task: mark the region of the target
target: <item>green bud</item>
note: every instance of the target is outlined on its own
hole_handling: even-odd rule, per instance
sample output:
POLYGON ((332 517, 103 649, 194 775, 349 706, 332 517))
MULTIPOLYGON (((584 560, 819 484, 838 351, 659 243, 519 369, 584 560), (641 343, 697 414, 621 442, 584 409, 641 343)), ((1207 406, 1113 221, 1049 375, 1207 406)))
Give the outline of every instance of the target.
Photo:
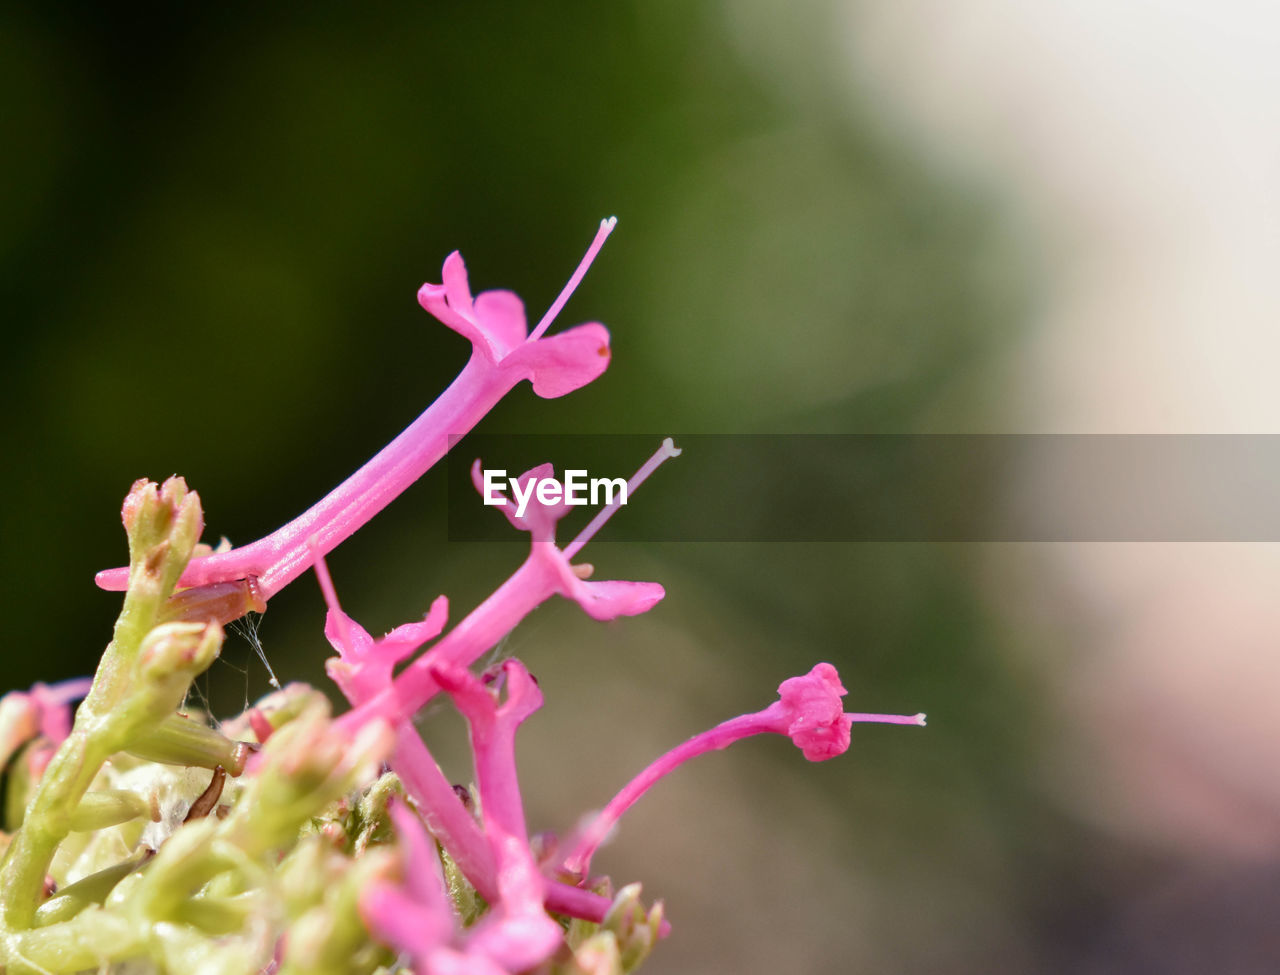
POLYGON ((391 796, 404 796, 404 789, 396 773, 387 772, 378 779, 360 798, 353 812, 352 829, 356 836, 353 851, 356 856, 362 856, 371 843, 387 839, 391 836, 390 822, 387 806, 391 796))
POLYGON ((641 884, 635 883, 625 886, 619 891, 601 924, 602 930, 613 932, 616 936, 621 954, 622 971, 630 972, 640 965, 656 945, 663 916, 663 908, 661 902, 656 903, 647 913, 640 900, 641 884))
POLYGON ((189 491, 183 478, 174 476, 159 485, 144 479, 135 482, 125 500, 122 510, 122 519, 129 539, 130 561, 130 590, 139 587, 162 592, 162 599, 171 592, 188 560, 203 528, 202 513, 198 494, 189 491))
POLYGON ((191 766, 208 769, 221 766, 232 776, 240 775, 250 750, 245 743, 232 740, 209 726, 178 713, 171 713, 158 726, 131 744, 128 750, 131 755, 150 761, 168 765, 191 766))
POLYGON ((150 851, 145 851, 143 855, 137 856, 90 875, 58 891, 37 909, 35 927, 41 927, 67 920, 94 904, 102 904, 121 881, 149 859, 151 855, 150 851))
POLYGON ((260 910, 264 893, 260 891, 252 891, 238 895, 219 897, 198 895, 183 902, 176 908, 174 920, 194 926, 206 934, 217 936, 232 934, 244 930, 248 921, 260 910))
POLYGON ((144 712, 150 724, 158 725, 181 705, 193 679, 208 668, 219 654, 223 639, 222 628, 215 623, 174 622, 160 625, 151 630, 143 640, 136 666, 138 681, 133 692, 123 704, 123 708, 144 712))
POLYGON ((32 776, 30 759, 34 749, 45 747, 38 739, 24 746, 10 762, 5 775, 4 827, 7 832, 15 832, 23 823, 27 806, 37 782, 32 776))
POLYGON ((624 969, 616 936, 611 931, 599 931, 586 940, 575 950, 571 962, 552 968, 556 975, 624 975, 624 969))
POLYGON ((343 865, 338 880, 325 890, 322 902, 302 914, 290 928, 281 975, 342 975, 357 968, 353 961, 369 943, 369 936, 360 918, 358 904, 360 892, 370 884, 380 880, 389 880, 398 870, 397 856, 390 850, 375 850, 356 861, 334 854, 334 861, 343 865))
POLYGON ((320 814, 326 806, 371 777, 394 743, 394 734, 384 722, 373 722, 361 729, 354 740, 333 731, 327 716, 327 704, 314 706, 273 734, 263 749, 264 765, 248 782, 227 823, 237 844, 254 856, 289 844, 308 820, 320 814))
POLYGON ((141 817, 151 817, 153 811, 150 803, 135 793, 127 790, 99 790, 85 795, 71 814, 70 827, 72 831, 92 831, 117 825, 141 817))

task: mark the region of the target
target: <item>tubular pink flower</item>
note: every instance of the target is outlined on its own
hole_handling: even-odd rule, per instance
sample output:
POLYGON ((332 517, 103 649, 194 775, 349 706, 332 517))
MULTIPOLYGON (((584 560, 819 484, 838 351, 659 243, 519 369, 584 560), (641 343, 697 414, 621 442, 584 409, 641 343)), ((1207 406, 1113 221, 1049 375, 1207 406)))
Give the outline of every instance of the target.
MULTIPOLYGON (((517 518, 509 501, 500 508, 513 524, 534 536, 530 554, 523 565, 496 591, 426 653, 406 667, 387 691, 338 721, 357 723, 375 715, 403 719, 412 716, 440 690, 432 668, 468 666, 501 641, 526 615, 555 593, 575 600, 593 619, 604 620, 645 612, 663 598, 665 591, 659 583, 620 581, 587 582, 577 573, 566 552, 576 553, 618 507, 608 506, 563 552, 554 543, 554 528, 565 507, 560 504, 545 506, 533 498, 523 518, 517 518)), ((628 482, 628 498, 664 460, 680 455, 669 437, 628 482)), ((523 474, 522 482, 533 476, 550 475, 550 464, 523 474)))
MULTIPOLYGON (((465 876, 485 899, 493 903, 500 899, 494 855, 477 822, 460 801, 410 720, 394 721, 395 747, 390 763, 417 806, 432 835, 443 845, 465 876)), ((326 669, 353 706, 361 705, 390 683, 394 665, 441 630, 447 614, 447 598, 437 597, 423 621, 398 627, 380 640, 373 640, 367 632, 343 612, 323 557, 317 554, 315 568, 328 608, 325 634, 340 656, 326 663, 326 669)), ((611 904, 607 898, 555 881, 545 882, 544 901, 549 910, 597 922, 602 921, 611 904)))
MULTIPOLYGON (((496 894, 494 860, 475 820, 465 808, 410 721, 392 721, 396 736, 391 762, 407 791, 421 809, 433 835, 442 842, 462 871, 487 900, 496 894)), ((316 554, 315 569, 329 610, 324 633, 341 657, 327 661, 326 669, 353 706, 364 704, 390 685, 394 665, 444 627, 448 601, 443 596, 436 599, 424 621, 399 627, 381 641, 376 641, 341 609, 333 583, 322 555, 316 554)))
POLYGON ((841 698, 847 693, 831 663, 819 663, 807 674, 787 679, 779 687, 780 699, 761 711, 736 717, 690 739, 658 758, 623 788, 587 826, 564 860, 564 867, 569 873, 585 877, 595 851, 627 810, 660 779, 688 760, 709 751, 723 749, 743 738, 767 732, 788 735, 809 761, 823 761, 843 753, 850 745, 850 726, 854 721, 920 725, 925 725, 925 715, 904 716, 843 712, 841 698))
MULTIPOLYGON (((461 373, 430 407, 379 453, 313 507, 268 536, 246 546, 192 560, 179 582, 182 587, 195 587, 255 578, 263 600, 269 598, 313 565, 311 537, 321 555, 330 552, 433 466, 459 437, 466 433, 519 382, 528 378, 536 394, 547 399, 564 395, 597 378, 606 369, 610 355, 608 331, 598 323, 584 324, 548 338, 542 334, 573 291, 617 221, 611 218, 602 222, 595 239, 567 285, 533 333, 527 336, 523 306, 512 292, 486 292, 472 299, 462 257, 455 251, 444 262, 441 285, 426 284, 419 290, 419 304, 472 343, 473 353, 461 373)), ((95 580, 101 588, 121 592, 128 586, 127 568, 100 571, 95 580)))
POLYGON ((496 862, 499 900, 491 914, 478 924, 468 942, 469 950, 485 955, 513 971, 522 971, 546 960, 562 942, 562 929, 543 910, 544 881, 529 845, 515 762, 515 736, 518 726, 544 703, 538 685, 521 662, 513 659, 502 664, 507 696, 500 704, 495 693, 465 668, 438 665, 432 670, 437 681, 449 693, 469 724, 484 829, 496 862))

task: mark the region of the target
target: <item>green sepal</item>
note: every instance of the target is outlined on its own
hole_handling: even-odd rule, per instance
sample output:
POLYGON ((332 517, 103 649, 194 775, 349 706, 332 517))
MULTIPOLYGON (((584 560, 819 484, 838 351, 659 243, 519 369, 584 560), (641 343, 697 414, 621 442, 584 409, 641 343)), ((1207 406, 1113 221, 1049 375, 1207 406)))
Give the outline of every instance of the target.
POLYGON ((162 764, 199 767, 211 770, 221 765, 233 777, 240 773, 249 750, 244 743, 235 741, 201 722, 178 713, 171 713, 160 724, 131 744, 128 753, 139 758, 162 764))
POLYGON ((71 814, 70 829, 77 832, 94 831, 111 827, 141 817, 152 817, 151 804, 136 793, 126 790, 99 790, 85 795, 71 814))
POLYGON ((152 856, 149 850, 143 854, 103 869, 61 889, 41 905, 36 912, 35 927, 42 927, 67 920, 89 907, 102 904, 123 879, 141 867, 152 856))

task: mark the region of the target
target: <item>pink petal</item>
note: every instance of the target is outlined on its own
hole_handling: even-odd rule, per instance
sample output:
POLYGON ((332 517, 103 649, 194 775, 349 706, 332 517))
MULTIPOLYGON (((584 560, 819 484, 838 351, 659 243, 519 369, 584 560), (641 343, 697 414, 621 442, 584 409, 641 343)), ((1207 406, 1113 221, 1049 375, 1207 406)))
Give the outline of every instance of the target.
POLYGON ((531 558, 539 558, 555 575, 558 580, 557 591, 564 596, 575 600, 589 616, 597 620, 606 621, 622 616, 638 615, 647 611, 664 598, 665 590, 661 584, 649 582, 623 581, 586 581, 578 577, 561 551, 550 545, 535 545, 531 558))
POLYGON ((446 625, 448 616, 448 598, 442 594, 434 600, 427 615, 420 621, 404 624, 395 628, 375 643, 379 656, 393 663, 397 663, 440 634, 446 625))
POLYGON ((521 300, 514 292, 504 290, 482 292, 475 300, 475 317, 492 344, 500 350, 499 359, 523 343, 527 334, 527 325, 524 306, 521 300))
POLYGON ((606 581, 590 582, 577 580, 570 594, 592 619, 604 621, 619 617, 636 615, 646 612, 665 597, 665 589, 661 584, 649 582, 625 581, 606 581))
POLYGON ((808 674, 787 679, 779 687, 781 715, 786 722, 786 733, 810 761, 821 761, 843 753, 849 748, 851 719, 843 713, 842 696, 847 693, 834 667, 828 663, 818 663, 808 674))
POLYGON ((459 252, 455 250, 445 260, 442 270, 443 285, 451 308, 465 318, 474 320, 476 316, 470 291, 468 277, 464 262, 459 252))
MULTIPOLYGON (((517 515, 518 503, 508 488, 503 504, 497 506, 516 529, 530 532, 535 541, 553 541, 556 523, 571 509, 563 500, 547 506, 538 501, 535 491, 528 499, 523 517, 517 515)), ((545 463, 523 473, 516 478, 521 494, 529 489, 530 481, 554 480, 554 467, 549 463, 545 463)), ((472 464, 471 475, 473 484, 483 496, 484 489, 482 462, 478 459, 472 464)))
POLYGON ((844 754, 850 746, 852 717, 842 714, 837 719, 827 723, 809 725, 799 722, 791 727, 789 734, 796 746, 800 748, 806 759, 814 762, 827 760, 844 754))
POLYGON ((399 889, 386 884, 372 884, 361 893, 358 904, 360 914, 367 928, 380 940, 412 955, 415 959, 424 958, 442 943, 439 926, 427 920, 414 900, 399 889))
POLYGON ((40 733, 56 745, 66 739, 72 728, 73 716, 72 701, 86 697, 92 685, 92 678, 73 678, 50 686, 38 681, 30 690, 30 696, 38 708, 40 733))
POLYGON ((425 283, 418 291, 419 304, 440 321, 468 339, 473 346, 484 351, 490 362, 497 362, 492 345, 475 319, 474 309, 468 286, 465 266, 459 253, 455 251, 445 259, 442 271, 444 285, 425 283))
POLYGON ((481 955, 460 952, 449 949, 442 949, 433 953, 424 969, 420 962, 421 975, 510 975, 509 969, 481 955))
POLYGON ((563 939, 563 931, 558 923, 543 912, 494 917, 481 923, 468 940, 467 951, 469 955, 482 955, 502 965, 502 971, 521 972, 540 964, 556 951, 563 939))
POLYGON ((370 634, 359 624, 339 608, 333 607, 327 611, 324 633, 327 640, 344 660, 356 661, 366 658, 373 646, 373 640, 370 634))
POLYGON ((446 913, 450 903, 444 888, 440 862, 420 820, 405 802, 393 797, 388 803, 388 811, 395 827, 397 837, 403 851, 406 889, 425 907, 435 910, 443 909, 446 913))
POLYGON ((516 723, 521 723, 543 706, 544 700, 539 685, 521 661, 512 658, 504 662, 503 667, 506 679, 506 699, 498 709, 498 715, 502 720, 516 723))
POLYGON ((537 395, 544 398, 557 398, 582 387, 602 374, 608 366, 610 356, 609 335, 604 326, 597 323, 588 323, 552 336, 526 342, 510 353, 503 361, 502 367, 519 371, 530 380, 537 395))

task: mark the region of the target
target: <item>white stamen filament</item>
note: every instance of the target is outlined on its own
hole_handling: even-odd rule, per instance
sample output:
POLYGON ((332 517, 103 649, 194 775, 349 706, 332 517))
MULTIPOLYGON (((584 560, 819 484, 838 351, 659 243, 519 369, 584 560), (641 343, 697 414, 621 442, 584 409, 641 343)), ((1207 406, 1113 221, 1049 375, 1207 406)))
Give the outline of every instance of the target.
POLYGON ((600 227, 592 243, 565 287, 529 335, 527 341, 533 341, 542 336, 566 303, 586 273, 605 241, 616 225, 616 217, 610 217, 600 223, 600 227))
MULTIPOLYGON (((564 556, 569 560, 582 549, 621 505, 621 492, 610 503, 600 510, 576 538, 563 549, 564 556)), ((640 468, 627 483, 627 491, 625 496, 629 499, 633 492, 667 459, 678 456, 682 451, 674 446, 673 439, 669 437, 664 439, 660 447, 640 468)))

